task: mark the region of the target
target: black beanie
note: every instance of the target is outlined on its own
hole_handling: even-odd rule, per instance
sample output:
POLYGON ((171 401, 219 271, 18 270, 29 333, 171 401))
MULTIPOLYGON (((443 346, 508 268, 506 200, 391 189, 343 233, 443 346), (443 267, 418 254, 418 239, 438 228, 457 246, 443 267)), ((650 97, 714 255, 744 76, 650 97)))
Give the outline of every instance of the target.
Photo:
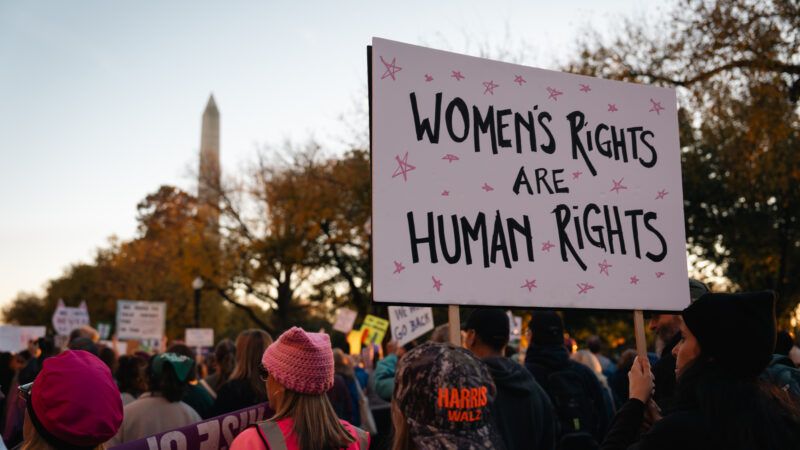
POLYGON ((562 318, 554 311, 549 310, 535 311, 529 326, 532 332, 532 343, 542 345, 564 345, 564 327, 562 318))
POLYGON ((756 377, 765 369, 771 360, 776 340, 775 299, 774 293, 770 291, 732 294, 710 293, 702 296, 683 311, 682 316, 687 327, 698 341, 702 353, 734 376, 744 378, 756 377))
POLYGON ((474 330, 481 341, 496 350, 499 350, 507 344, 509 340, 510 330, 510 325, 508 316, 503 310, 494 308, 478 308, 473 311, 468 318, 464 327, 465 330, 474 330))

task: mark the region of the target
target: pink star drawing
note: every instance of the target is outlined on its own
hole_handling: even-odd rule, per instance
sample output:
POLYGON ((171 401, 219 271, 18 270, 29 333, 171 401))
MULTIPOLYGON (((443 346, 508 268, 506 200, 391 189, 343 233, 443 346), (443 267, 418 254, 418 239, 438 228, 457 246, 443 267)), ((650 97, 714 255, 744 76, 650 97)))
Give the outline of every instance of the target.
POLYGON ((441 281, 434 276, 432 276, 433 286, 437 291, 438 293, 443 285, 443 284, 441 281))
POLYGON ((546 88, 549 94, 548 98, 552 99, 556 101, 558 100, 558 96, 563 95, 563 92, 559 91, 558 90, 551 87, 546 88))
POLYGON ((660 116, 660 111, 666 109, 662 106, 661 106, 660 102, 657 102, 651 98, 650 101, 652 105, 651 110, 650 108, 649 112, 656 112, 658 116, 659 114, 660 116))
POLYGON ((595 287, 588 283, 577 283, 577 287, 579 288, 579 294, 587 294, 589 291, 595 287))
POLYGON ((523 77, 519 75, 515 75, 515 77, 514 82, 519 84, 519 86, 522 86, 522 84, 527 82, 523 77))
POLYGON ((591 87, 589 85, 585 84, 580 84, 580 91, 586 93, 590 92, 591 91, 591 87))
POLYGON ((397 274, 401 273, 405 269, 404 265, 400 262, 396 261, 394 261, 395 271, 394 269, 393 274, 397 274))
POLYGON ((609 273, 608 269, 614 266, 610 264, 604 259, 601 263, 597 263, 600 269, 600 273, 609 276, 609 273))
POLYGON ((630 280, 629 284, 636 285, 638 285, 639 280, 637 276, 635 275, 630 277, 630 280))
POLYGON ((452 77, 459 81, 465 78, 461 73, 462 72, 453 70, 451 76, 452 77))
POLYGON ((555 247, 554 243, 553 245, 549 240, 547 241, 542 243, 542 247, 541 250, 547 252, 551 251, 549 250, 555 247))
POLYGON ((665 274, 664 272, 656 272, 655 274, 658 279, 662 278, 665 274))
POLYGON ((530 293, 532 289, 537 288, 536 281, 535 279, 529 280, 526 279, 525 282, 520 288, 527 288, 530 293))
POLYGON ((381 55, 380 59, 386 68, 386 72, 382 75, 381 79, 384 79, 390 76, 393 81, 396 80, 395 74, 403 69, 396 65, 396 58, 393 57, 392 62, 388 63, 381 55))
POLYGON ((485 182, 481 188, 482 189, 487 192, 490 192, 494 190, 494 188, 487 183, 485 182))
POLYGON ((402 159, 397 154, 395 158, 398 163, 398 166, 394 173, 393 172, 392 178, 402 175, 405 183, 407 180, 407 173, 411 171, 416 169, 416 167, 408 163, 408 153, 407 151, 402 159))
POLYGON ((665 189, 661 189, 663 190, 658 191, 657 196, 655 199, 656 200, 660 199, 664 199, 665 197, 668 193, 665 189))
POLYGON ((450 194, 451 193, 447 190, 443 190, 441 194, 441 196, 449 196, 450 194))
POLYGON ((452 163, 454 161, 458 161, 460 158, 458 156, 451 154, 447 154, 440 159, 445 160, 446 160, 450 163, 452 163))
POLYGON ((573 172, 572 175, 573 179, 578 179, 582 174, 582 172, 580 171, 575 171, 577 172, 573 172))
POLYGON ((424 77, 425 77, 425 81, 428 82, 433 81, 434 78, 430 75, 429 74, 425 74, 424 77))
POLYGON ((490 81, 482 83, 485 88, 484 95, 488 93, 492 95, 493 95, 493 90, 498 87, 499 87, 499 85, 494 83, 492 79, 490 81))
POLYGON ((618 110, 616 104, 610 104, 612 103, 608 104, 608 112, 617 112, 618 110))
POLYGON ((619 191, 627 188, 626 186, 622 185, 624 178, 622 178, 618 181, 612 179, 613 185, 609 192, 615 191, 619 195, 619 191))

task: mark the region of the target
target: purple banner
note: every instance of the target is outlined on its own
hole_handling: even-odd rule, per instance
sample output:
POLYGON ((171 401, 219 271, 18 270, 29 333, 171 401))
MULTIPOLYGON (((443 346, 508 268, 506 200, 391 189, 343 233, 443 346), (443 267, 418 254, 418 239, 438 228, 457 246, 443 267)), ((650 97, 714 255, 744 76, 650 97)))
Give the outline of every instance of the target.
POLYGON ((273 412, 266 402, 258 405, 222 415, 181 428, 167 431, 145 438, 112 447, 113 450, 187 450, 191 449, 208 450, 226 450, 231 444, 236 436, 250 425, 268 418, 272 416, 273 412))

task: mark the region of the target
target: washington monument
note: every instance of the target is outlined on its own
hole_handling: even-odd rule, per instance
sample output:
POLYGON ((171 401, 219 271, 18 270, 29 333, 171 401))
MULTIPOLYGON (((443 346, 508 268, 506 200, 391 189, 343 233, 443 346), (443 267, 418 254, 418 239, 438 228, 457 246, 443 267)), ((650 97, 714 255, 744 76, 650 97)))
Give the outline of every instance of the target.
POLYGON ((207 232, 216 235, 218 231, 219 208, 221 187, 220 180, 220 161, 219 157, 220 147, 220 115, 212 93, 209 99, 202 117, 202 122, 198 184, 198 200, 200 207, 207 219, 208 228, 207 232))

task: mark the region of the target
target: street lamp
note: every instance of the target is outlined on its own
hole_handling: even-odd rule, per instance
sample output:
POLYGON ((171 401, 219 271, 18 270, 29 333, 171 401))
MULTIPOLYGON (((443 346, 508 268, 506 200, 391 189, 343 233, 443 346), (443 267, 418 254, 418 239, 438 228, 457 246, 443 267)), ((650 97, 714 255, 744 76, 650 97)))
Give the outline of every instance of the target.
POLYGON ((204 285, 203 279, 199 275, 192 281, 192 287, 194 290, 194 311, 195 315, 194 320, 194 324, 195 328, 199 328, 200 324, 200 306, 201 290, 204 285))

